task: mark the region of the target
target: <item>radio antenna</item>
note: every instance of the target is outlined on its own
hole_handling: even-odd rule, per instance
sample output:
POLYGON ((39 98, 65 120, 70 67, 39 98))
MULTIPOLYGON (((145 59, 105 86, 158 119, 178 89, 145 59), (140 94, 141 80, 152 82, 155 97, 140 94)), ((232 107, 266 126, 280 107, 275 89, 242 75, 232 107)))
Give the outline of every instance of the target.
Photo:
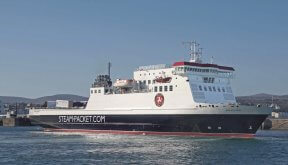
POLYGON ((112 65, 111 62, 108 62, 108 75, 110 78, 111 74, 111 69, 112 65))
POLYGON ((201 63, 202 63, 201 56, 202 58, 202 52, 203 48, 198 47, 201 45, 195 41, 186 41, 188 42, 183 42, 181 43, 185 46, 188 46, 189 48, 190 62, 201 63))

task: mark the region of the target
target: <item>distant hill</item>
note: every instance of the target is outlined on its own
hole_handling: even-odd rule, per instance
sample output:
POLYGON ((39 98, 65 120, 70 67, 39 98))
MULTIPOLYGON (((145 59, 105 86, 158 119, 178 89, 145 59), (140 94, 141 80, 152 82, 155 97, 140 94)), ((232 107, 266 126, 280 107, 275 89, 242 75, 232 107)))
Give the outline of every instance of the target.
POLYGON ((0 96, 0 100, 4 103, 16 103, 14 102, 21 103, 22 102, 27 103, 31 101, 32 99, 20 97, 6 96, 0 96))
POLYGON ((272 103, 272 96, 273 98, 273 102, 274 104, 278 104, 281 108, 281 111, 288 111, 288 95, 277 96, 277 95, 266 94, 262 93, 263 94, 259 94, 248 96, 242 96, 236 97, 237 102, 244 105, 249 105, 266 104, 271 105, 272 103))
POLYGON ((89 99, 86 97, 76 95, 66 94, 57 94, 59 95, 47 96, 34 99, 27 98, 21 97, 2 96, 0 96, 0 101, 1 99, 3 103, 13 104, 11 103, 29 103, 38 104, 42 104, 46 101, 64 100, 79 101, 86 101, 89 99))

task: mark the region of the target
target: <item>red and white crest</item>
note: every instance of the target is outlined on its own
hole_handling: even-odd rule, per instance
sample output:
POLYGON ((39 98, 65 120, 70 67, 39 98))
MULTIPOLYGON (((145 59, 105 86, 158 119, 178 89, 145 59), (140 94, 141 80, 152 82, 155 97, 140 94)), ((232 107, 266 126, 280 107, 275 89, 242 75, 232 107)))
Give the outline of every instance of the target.
POLYGON ((154 99, 156 106, 161 107, 164 103, 164 96, 163 95, 159 93, 159 94, 156 95, 154 99))

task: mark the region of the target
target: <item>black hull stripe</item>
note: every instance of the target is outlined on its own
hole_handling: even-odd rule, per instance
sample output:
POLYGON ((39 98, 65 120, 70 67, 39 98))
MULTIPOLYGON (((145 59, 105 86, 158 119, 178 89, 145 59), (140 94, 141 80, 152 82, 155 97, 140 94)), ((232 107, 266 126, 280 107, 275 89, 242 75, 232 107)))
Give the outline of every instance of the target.
POLYGON ((35 125, 39 125, 45 128, 72 129, 90 130, 107 131, 134 131, 142 132, 140 131, 149 132, 173 132, 177 133, 181 132, 192 133, 199 133, 222 134, 228 133, 231 134, 255 134, 258 129, 261 125, 263 121, 267 118, 267 115, 148 115, 145 116, 141 115, 103 115, 103 118, 100 117, 93 123, 92 117, 88 118, 80 118, 83 120, 76 120, 77 116, 73 116, 62 118, 59 116, 30 116, 31 121, 35 125))

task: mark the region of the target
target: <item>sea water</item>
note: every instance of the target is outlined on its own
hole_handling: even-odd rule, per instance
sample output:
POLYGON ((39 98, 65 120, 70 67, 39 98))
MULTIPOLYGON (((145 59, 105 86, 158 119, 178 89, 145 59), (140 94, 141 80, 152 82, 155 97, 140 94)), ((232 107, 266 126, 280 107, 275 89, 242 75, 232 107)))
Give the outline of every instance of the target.
POLYGON ((251 139, 219 138, 203 138, 172 136, 165 136, 123 135, 101 134, 67 133, 58 133, 44 132, 40 127, 16 127, 14 128, 0 127, 0 165, 17 164, 21 165, 28 164, 65 164, 69 165, 76 164, 214 164, 288 164, 288 131, 258 131, 257 136, 251 139))

